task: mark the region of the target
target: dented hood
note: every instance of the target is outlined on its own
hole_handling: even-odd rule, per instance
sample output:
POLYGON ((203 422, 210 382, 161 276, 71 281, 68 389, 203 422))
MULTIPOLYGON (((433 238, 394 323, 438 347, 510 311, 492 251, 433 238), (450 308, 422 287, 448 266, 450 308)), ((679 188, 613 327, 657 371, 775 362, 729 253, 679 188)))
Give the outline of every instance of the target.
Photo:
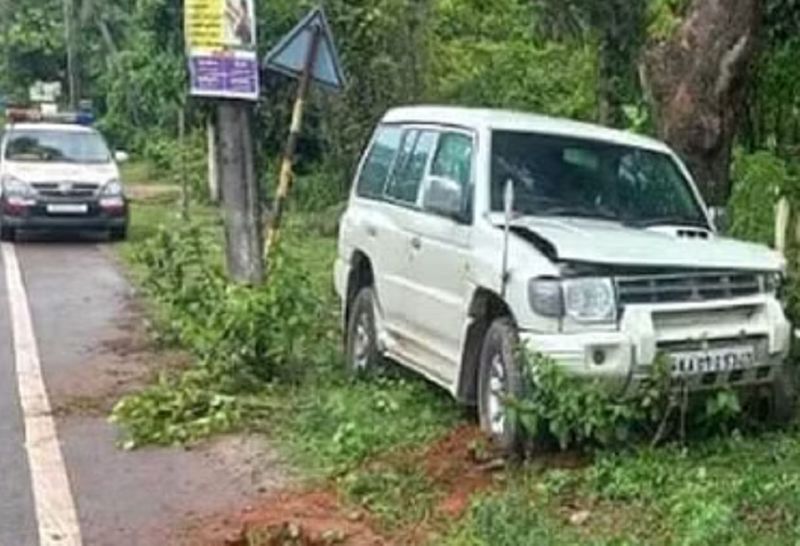
MULTIPOLYGON (((710 233, 707 239, 678 236, 678 227, 641 229, 603 220, 568 218, 545 218, 526 217, 515 219, 512 225, 517 230, 525 230, 550 244, 555 250, 557 260, 632 266, 652 266, 721 269, 741 269, 767 271, 778 271, 784 268, 784 259, 780 254, 764 246, 716 236, 710 233)), ((502 215, 498 220, 495 224, 503 225, 502 215)))

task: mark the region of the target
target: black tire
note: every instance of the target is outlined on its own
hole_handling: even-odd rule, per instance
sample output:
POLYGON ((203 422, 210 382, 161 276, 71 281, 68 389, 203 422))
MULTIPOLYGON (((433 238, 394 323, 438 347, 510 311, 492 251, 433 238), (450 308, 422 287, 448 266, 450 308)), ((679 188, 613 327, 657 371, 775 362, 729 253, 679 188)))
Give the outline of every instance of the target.
POLYGON ((0 241, 5 241, 12 242, 16 240, 16 229, 11 227, 5 226, 0 226, 0 241))
POLYGON ((374 290, 370 287, 365 287, 358 292, 351 305, 351 309, 346 332, 346 364, 348 372, 354 376, 362 376, 376 372, 381 368, 382 356, 378 348, 375 318, 375 297, 374 290))
POLYGON ((497 448, 510 455, 519 455, 523 451, 525 438, 523 430, 519 423, 512 421, 502 408, 498 407, 499 402, 497 394, 501 397, 520 397, 524 395, 524 382, 515 354, 518 341, 518 333, 513 321, 506 316, 493 321, 486 332, 479 357, 478 398, 478 411, 481 428, 497 448), (500 392, 495 394, 498 387, 500 392))
POLYGON ((778 369, 777 373, 771 386, 769 410, 769 422, 774 425, 783 427, 792 423, 795 419, 797 415, 797 404, 798 390, 797 371, 794 366, 784 365, 778 369))
POLYGON ((127 226, 122 228, 111 228, 109 231, 109 239, 116 242, 123 241, 127 239, 127 226))

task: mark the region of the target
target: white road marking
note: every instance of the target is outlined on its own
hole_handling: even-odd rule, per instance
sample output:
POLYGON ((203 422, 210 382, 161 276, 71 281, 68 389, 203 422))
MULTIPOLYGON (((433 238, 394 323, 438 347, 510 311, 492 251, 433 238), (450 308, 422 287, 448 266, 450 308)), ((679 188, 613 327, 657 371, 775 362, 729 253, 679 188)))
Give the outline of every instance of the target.
POLYGON ((28 301, 17 257, 13 245, 4 242, 1 245, 9 300, 20 398, 24 419, 27 452, 31 476, 41 546, 81 546, 82 542, 75 504, 71 493, 70 486, 43 377, 28 301))

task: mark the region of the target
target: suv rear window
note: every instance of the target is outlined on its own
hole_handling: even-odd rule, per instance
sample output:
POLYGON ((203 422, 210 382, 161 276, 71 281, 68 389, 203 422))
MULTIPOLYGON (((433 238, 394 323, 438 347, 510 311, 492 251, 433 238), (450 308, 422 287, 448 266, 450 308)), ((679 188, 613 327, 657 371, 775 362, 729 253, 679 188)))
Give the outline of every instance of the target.
POLYGON ((357 183, 357 194, 362 197, 379 198, 383 196, 384 188, 394 161, 401 143, 401 139, 403 132, 402 128, 393 126, 383 126, 378 129, 376 136, 364 164, 357 183))

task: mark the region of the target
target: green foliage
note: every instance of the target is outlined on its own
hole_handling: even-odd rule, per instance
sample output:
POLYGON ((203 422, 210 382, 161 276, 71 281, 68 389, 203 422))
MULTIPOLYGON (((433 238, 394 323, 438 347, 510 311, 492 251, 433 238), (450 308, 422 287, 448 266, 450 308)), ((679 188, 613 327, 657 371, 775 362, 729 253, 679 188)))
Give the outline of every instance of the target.
POLYGON ((563 450, 589 446, 618 447, 645 440, 657 443, 663 440, 667 426, 677 417, 688 424, 689 432, 709 437, 722 433, 727 434, 734 430, 742 414, 742 408, 738 395, 732 391, 722 390, 697 398, 703 405, 692 404, 687 392, 669 376, 669 362, 664 358, 658 358, 648 379, 642 381, 635 391, 622 397, 602 381, 570 376, 551 358, 521 350, 520 359, 523 363, 524 396, 519 399, 509 399, 507 405, 510 417, 518 422, 531 437, 539 439, 554 437, 563 450))
POLYGON ((650 0, 647 11, 647 34, 650 39, 657 41, 665 41, 672 37, 675 32, 678 28, 690 4, 690 0, 650 0))
POLYGON ((532 437, 539 438, 545 435, 552 435, 557 439, 562 449, 594 443, 606 446, 618 444, 630 440, 634 433, 649 430, 663 419, 669 400, 669 383, 664 362, 659 362, 654 368, 654 378, 631 396, 622 398, 613 394, 611 389, 599 382, 570 377, 550 358, 537 354, 520 351, 526 395, 521 399, 508 401, 511 417, 517 420, 532 437))
POLYGON ((313 395, 298 402, 287 430, 287 435, 300 459, 326 473, 340 473, 354 467, 368 458, 397 445, 414 445, 428 441, 456 422, 457 416, 453 403, 435 388, 416 380, 378 378, 371 382, 336 381, 315 388, 313 395))
POLYGON ((594 459, 577 468, 550 470, 547 460, 514 471, 503 489, 477 497, 467 517, 437 543, 453 546, 475 546, 531 544, 565 545, 582 544, 590 545, 679 544, 705 546, 757 544, 794 544, 800 530, 797 508, 800 504, 800 479, 796 478, 800 463, 800 439, 794 433, 745 438, 736 435, 722 439, 708 439, 686 446, 597 453, 594 459), (571 522, 573 517, 582 514, 581 523, 571 522))
POLYGON ((731 234, 736 237, 770 245, 774 243, 775 206, 780 196, 795 192, 796 181, 789 173, 786 165, 781 159, 767 152, 759 152, 749 155, 738 151, 735 157, 733 173, 733 189, 730 205, 732 219, 731 234))
POLYGON ((144 273, 142 280, 144 290, 160 307, 165 315, 167 332, 199 358, 198 367, 176 378, 164 378, 142 393, 122 400, 114 410, 113 419, 122 425, 127 437, 126 444, 133 447, 146 443, 180 443, 237 426, 241 421, 245 408, 237 398, 258 392, 277 378, 291 378, 301 364, 309 361, 308 347, 312 345, 316 332, 313 309, 319 304, 310 289, 307 277, 289 256, 277 255, 271 265, 270 282, 263 287, 248 287, 229 284, 220 263, 215 239, 194 224, 169 230, 161 229, 156 236, 146 242, 134 256, 144 273))

